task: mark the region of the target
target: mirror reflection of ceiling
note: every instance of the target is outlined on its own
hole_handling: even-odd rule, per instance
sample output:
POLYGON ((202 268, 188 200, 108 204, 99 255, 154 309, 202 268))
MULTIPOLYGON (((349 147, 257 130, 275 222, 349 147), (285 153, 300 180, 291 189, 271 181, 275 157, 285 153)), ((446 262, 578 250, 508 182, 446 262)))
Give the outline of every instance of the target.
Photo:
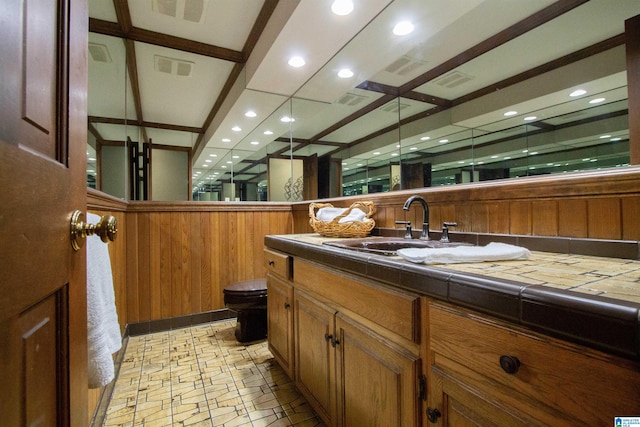
MULTIPOLYGON (((387 163, 393 155, 410 160, 415 153, 442 152, 437 167, 446 170, 446 153, 455 150, 455 144, 439 145, 443 137, 458 138, 461 151, 472 137, 474 144, 505 137, 501 133, 527 126, 529 130, 562 125, 595 96, 607 98, 592 114, 626 111, 626 82, 623 21, 640 13, 640 1, 630 0, 586 0, 352 0, 353 12, 343 16, 331 12, 332 0, 89 0, 89 132, 104 144, 123 142, 128 134, 134 141, 152 140, 154 144, 192 148, 193 185, 200 181, 223 180, 233 171, 236 181, 264 175, 267 156, 300 157, 329 154, 342 160, 345 171, 387 163), (393 35, 393 26, 402 21, 412 22, 413 31, 406 35, 393 35), (306 64, 295 68, 286 63, 293 56, 301 56, 306 64), (567 94, 580 87, 588 93, 573 99, 567 94), (342 69, 349 69, 353 75, 337 76, 342 69), (505 111, 518 111, 511 117, 504 117, 505 111), (383 135, 395 135, 391 145, 383 135), (295 118, 293 122, 281 121, 286 116, 295 118), (535 114, 534 124, 524 121, 535 114), (373 150, 382 157, 373 159, 373 150)), ((480 149, 469 160, 478 164, 480 149)), ((434 184, 439 181, 434 167, 434 184)))

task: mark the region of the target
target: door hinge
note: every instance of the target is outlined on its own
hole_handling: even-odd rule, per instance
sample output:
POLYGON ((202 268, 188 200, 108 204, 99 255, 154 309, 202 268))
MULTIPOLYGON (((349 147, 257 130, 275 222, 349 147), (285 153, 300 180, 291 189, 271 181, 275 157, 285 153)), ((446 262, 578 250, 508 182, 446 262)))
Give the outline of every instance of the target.
POLYGON ((423 374, 418 377, 419 387, 419 396, 421 400, 426 401, 427 399, 427 380, 426 376, 423 374))

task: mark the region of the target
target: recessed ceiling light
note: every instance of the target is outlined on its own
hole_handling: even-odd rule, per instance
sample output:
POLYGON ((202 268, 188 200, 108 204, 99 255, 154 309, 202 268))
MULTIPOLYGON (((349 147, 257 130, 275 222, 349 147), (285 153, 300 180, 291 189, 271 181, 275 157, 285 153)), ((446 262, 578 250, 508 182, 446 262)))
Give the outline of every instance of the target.
POLYGON ((524 118, 524 121, 532 121, 537 119, 537 116, 529 116, 524 118))
POLYGON ((231 142, 231 140, 227 138, 223 138, 221 141, 226 143, 231 142))
POLYGON ((239 126, 235 126, 230 130, 237 132, 241 131, 242 130, 239 126))
POLYGON ((337 15, 344 16, 349 14, 353 11, 354 7, 352 0, 335 0, 331 7, 332 12, 337 15))
POLYGON ((378 152, 373 152, 373 155, 379 155, 382 153, 378 152))
POLYGON ((393 31, 394 35, 402 36, 410 34, 414 29, 414 27, 412 23, 408 21, 401 21, 394 26, 393 31))
POLYGON ((619 141, 623 138, 617 137, 613 138, 611 138, 610 141, 614 142, 619 141))
POLYGON ((228 164, 232 164, 234 162, 230 161, 225 162, 228 164))
POLYGON ((348 164, 346 162, 342 162, 342 165, 345 166, 348 164))
POLYGON ((280 121, 286 123, 293 122, 296 120, 292 118, 287 116, 282 116, 284 117, 281 117, 280 121))
POLYGON ((446 143, 450 141, 447 139, 442 139, 437 142, 442 143, 446 143))
MULTIPOLYGON (((233 155, 232 157, 233 159, 237 159, 240 157, 237 155, 233 155)), ((230 163, 229 161, 228 163, 230 163)))
POLYGON ((217 154, 211 154, 208 156, 213 157, 217 157, 217 154))
POLYGON ((413 151, 417 150, 417 147, 410 147, 410 150, 413 151))
POLYGON ((272 135, 273 133, 272 131, 268 130, 263 133, 266 135, 272 135))
POLYGON ((251 141, 250 144, 253 145, 259 145, 259 142, 257 141, 251 141))
POLYGON ((611 135, 606 134, 608 135, 603 135, 598 138, 602 139, 611 138, 611 135))
POLYGON ((294 56, 289 59, 288 64, 293 67, 298 68, 304 66, 306 63, 304 59, 302 57, 298 56, 294 56))
POLYGON ((581 89, 577 89, 570 93, 569 97, 577 97, 583 95, 587 93, 586 90, 581 89))
POLYGON ((601 98, 603 97, 599 98, 596 98, 589 101, 590 104, 595 104, 600 103, 605 101, 605 98, 601 98))
POLYGON ((205 161, 206 163, 210 163, 213 161, 209 159, 206 159, 205 161))
POLYGON ((425 137, 421 137, 420 140, 423 141, 429 140, 431 138, 428 136, 423 136, 425 137))
POLYGON ((513 116, 518 114, 517 111, 511 110, 512 111, 508 111, 503 114, 506 118, 507 117, 513 116))
POLYGON ((251 110, 250 110, 246 112, 245 111, 245 116, 251 118, 256 117, 257 115, 255 111, 251 110))
POLYGON ((398 154, 394 152, 395 153, 391 153, 392 158, 393 157, 398 156, 398 154))
POLYGON ((344 68, 340 70, 337 75, 341 78, 349 78, 353 76, 354 75, 353 71, 347 68, 344 68))

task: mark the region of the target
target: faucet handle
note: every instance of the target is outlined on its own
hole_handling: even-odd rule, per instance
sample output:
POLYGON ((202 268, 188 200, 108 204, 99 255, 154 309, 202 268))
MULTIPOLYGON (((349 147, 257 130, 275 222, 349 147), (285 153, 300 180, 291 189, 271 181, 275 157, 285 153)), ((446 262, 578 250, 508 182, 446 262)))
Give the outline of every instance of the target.
POLYGON ((395 224, 398 225, 405 225, 405 234, 404 238, 408 239, 412 239, 411 224, 411 222, 409 221, 395 221, 395 224))
POLYGON ((450 242, 448 231, 449 231, 449 227, 453 227, 457 226, 457 222, 443 222, 442 233, 441 239, 440 240, 441 242, 446 243, 450 242))

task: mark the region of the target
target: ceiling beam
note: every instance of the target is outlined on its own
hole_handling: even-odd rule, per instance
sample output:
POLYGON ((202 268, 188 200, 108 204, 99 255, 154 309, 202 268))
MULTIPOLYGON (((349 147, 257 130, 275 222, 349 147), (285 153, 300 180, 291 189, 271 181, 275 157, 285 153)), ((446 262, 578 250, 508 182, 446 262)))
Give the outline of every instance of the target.
POLYGON ((150 44, 219 59, 236 63, 244 63, 245 60, 242 52, 217 46, 169 35, 133 27, 126 32, 116 23, 93 18, 89 18, 89 31, 91 32, 150 44))

